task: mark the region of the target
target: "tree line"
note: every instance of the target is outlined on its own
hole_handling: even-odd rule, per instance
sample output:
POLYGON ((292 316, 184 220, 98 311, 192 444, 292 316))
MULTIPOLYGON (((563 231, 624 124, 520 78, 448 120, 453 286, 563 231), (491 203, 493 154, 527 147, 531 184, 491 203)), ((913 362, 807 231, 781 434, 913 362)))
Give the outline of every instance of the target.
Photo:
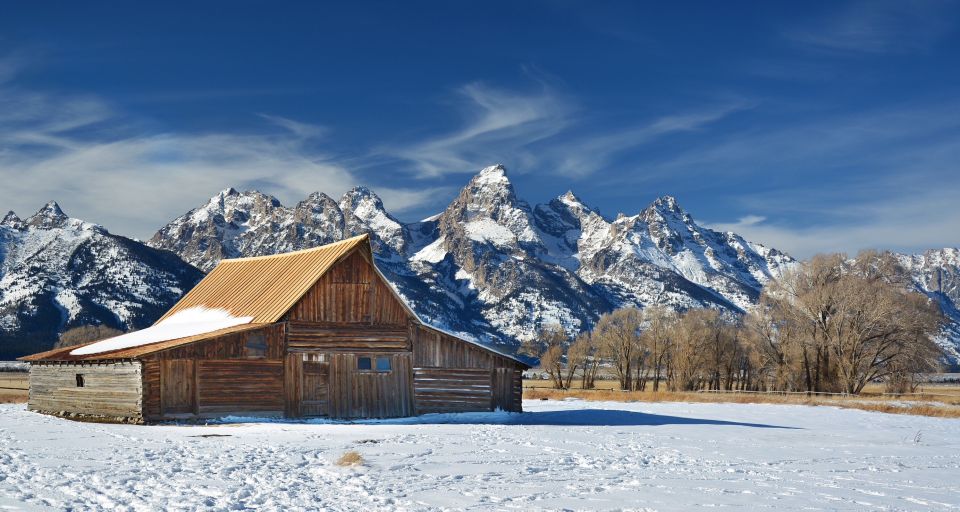
POLYGON ((743 316, 712 309, 692 309, 679 313, 657 306, 623 308, 602 316, 591 330, 578 333, 572 338, 558 325, 548 326, 521 347, 522 352, 540 359, 555 388, 570 388, 576 378, 582 388, 593 388, 601 370, 615 375, 622 390, 656 391, 733 390, 860 393, 869 382, 882 381, 889 392, 910 392, 916 389, 919 374, 938 370, 942 353, 934 341, 944 322, 938 305, 914 288, 910 277, 890 253, 866 252, 851 260, 842 255, 820 255, 791 269, 763 289, 757 305, 743 316))

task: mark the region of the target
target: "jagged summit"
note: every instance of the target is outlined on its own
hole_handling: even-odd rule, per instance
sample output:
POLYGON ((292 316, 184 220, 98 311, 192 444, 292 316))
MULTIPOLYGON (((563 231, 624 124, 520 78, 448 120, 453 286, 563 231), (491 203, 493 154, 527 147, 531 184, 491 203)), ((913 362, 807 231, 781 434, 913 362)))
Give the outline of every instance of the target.
POLYGON ((354 206, 358 205, 365 201, 370 201, 372 205, 380 209, 383 209, 382 199, 374 192, 369 188, 365 186, 356 186, 344 193, 341 199, 341 204, 348 204, 354 206))
POLYGON ((57 202, 51 200, 31 216, 24 220, 24 224, 29 226, 48 229, 59 227, 63 227, 70 219, 63 211, 57 202))
POLYGON ((653 201, 647 209, 658 212, 665 215, 683 218, 689 216, 687 212, 681 207, 675 197, 668 195, 664 195, 653 201))
POLYGON ((558 197, 558 199, 566 203, 571 203, 582 204, 582 202, 571 190, 567 190, 566 192, 558 197))
POLYGON ((4 217, 0 222, 0 226, 4 226, 9 227, 16 229, 20 229, 24 224, 23 222, 15 212, 11 210, 4 217))

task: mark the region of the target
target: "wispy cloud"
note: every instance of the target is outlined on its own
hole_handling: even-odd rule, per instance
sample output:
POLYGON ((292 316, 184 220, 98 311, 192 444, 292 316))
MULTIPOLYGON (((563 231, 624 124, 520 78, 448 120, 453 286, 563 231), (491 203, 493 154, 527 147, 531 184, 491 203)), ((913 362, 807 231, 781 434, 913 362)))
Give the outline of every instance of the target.
POLYGON ((550 167, 558 173, 569 176, 584 176, 605 169, 619 155, 654 142, 667 135, 696 131, 751 106, 749 101, 734 101, 720 105, 668 115, 617 130, 603 131, 586 136, 574 136, 545 152, 547 157, 555 160, 550 167))
POLYGON ((833 52, 871 54, 902 54, 925 50, 953 29, 956 3, 939 0, 921 0, 908 2, 895 0, 865 0, 846 5, 828 17, 810 26, 790 29, 783 35, 793 42, 807 47, 833 52))
POLYGON ((382 153, 413 162, 422 176, 427 177, 450 173, 474 172, 479 162, 494 162, 511 155, 520 159, 532 143, 554 136, 570 124, 570 115, 575 109, 571 103, 546 86, 536 91, 525 93, 494 88, 480 83, 465 85, 456 94, 463 102, 462 110, 465 114, 465 123, 455 131, 383 149, 382 153))
POLYGON ((605 169, 621 154, 656 141, 667 135, 696 131, 738 112, 752 107, 752 102, 740 99, 723 101, 696 109, 691 109, 625 124, 606 125, 590 119, 568 98, 546 85, 531 93, 492 88, 475 82, 459 90, 460 108, 465 114, 464 123, 455 130, 382 150, 382 154, 414 163, 421 177, 474 172, 481 164, 508 161, 527 169, 536 169, 555 174, 573 177, 582 177, 605 169))
MULTIPOLYGON (((227 186, 242 188, 255 187, 292 204, 316 189, 337 195, 362 181, 338 162, 337 156, 318 150, 316 142, 325 132, 325 128, 276 116, 263 115, 265 122, 280 128, 249 134, 222 132, 195 133, 157 132, 96 97, 68 97, 18 89, 10 79, 0 86, 0 179, 5 184, 0 190, 0 205, 27 216, 48 200, 57 199, 71 215, 107 225, 114 232, 143 238, 151 235, 162 223, 195 206, 227 186)), ((388 207, 399 212, 429 198, 437 189, 425 188, 413 190, 378 187, 388 207)), ((16 65, 2 64, 3 71, 14 75, 16 65)))
POLYGON ((750 240, 783 250, 796 257, 807 258, 818 253, 844 252, 852 255, 864 249, 886 249, 914 252, 947 246, 960 246, 960 209, 956 208, 957 187, 944 191, 932 191, 895 198, 884 197, 865 203, 837 206, 837 216, 842 220, 802 225, 769 221, 763 216, 746 216, 734 222, 707 224, 710 228, 721 231, 733 231, 750 240))

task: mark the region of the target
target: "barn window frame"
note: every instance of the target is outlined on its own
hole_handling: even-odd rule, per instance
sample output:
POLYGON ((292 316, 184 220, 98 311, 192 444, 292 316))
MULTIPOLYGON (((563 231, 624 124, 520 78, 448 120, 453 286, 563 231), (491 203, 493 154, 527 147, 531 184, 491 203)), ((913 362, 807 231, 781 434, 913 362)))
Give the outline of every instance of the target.
POLYGON ((85 375, 82 373, 76 373, 75 375, 76 383, 76 387, 81 388, 85 387, 85 375))
POLYGON ((243 353, 245 358, 252 359, 259 359, 266 358, 268 346, 266 335, 262 333, 252 333, 247 336, 244 344, 243 353))
POLYGON ((368 356, 361 356, 357 357, 357 371, 365 373, 388 373, 393 371, 391 357, 387 355, 370 355, 368 356))

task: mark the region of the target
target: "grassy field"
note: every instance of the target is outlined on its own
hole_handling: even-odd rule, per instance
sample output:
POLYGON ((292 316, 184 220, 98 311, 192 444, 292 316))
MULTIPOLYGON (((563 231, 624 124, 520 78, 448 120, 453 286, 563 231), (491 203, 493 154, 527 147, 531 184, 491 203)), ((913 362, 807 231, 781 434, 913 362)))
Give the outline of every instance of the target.
POLYGON ((28 374, 20 372, 0 372, 0 403, 18 403, 27 401, 28 387, 28 374))
POLYGON ((815 406, 833 406, 898 414, 911 414, 936 417, 960 418, 960 386, 953 384, 926 384, 914 394, 897 396, 884 394, 882 385, 870 385, 859 396, 788 394, 737 392, 680 392, 660 391, 655 393, 649 390, 643 391, 620 391, 616 381, 609 380, 597 381, 595 389, 582 390, 577 383, 569 390, 553 390, 550 382, 545 380, 525 380, 523 398, 528 399, 554 399, 575 398, 600 401, 651 402, 757 403, 810 405, 815 406))

